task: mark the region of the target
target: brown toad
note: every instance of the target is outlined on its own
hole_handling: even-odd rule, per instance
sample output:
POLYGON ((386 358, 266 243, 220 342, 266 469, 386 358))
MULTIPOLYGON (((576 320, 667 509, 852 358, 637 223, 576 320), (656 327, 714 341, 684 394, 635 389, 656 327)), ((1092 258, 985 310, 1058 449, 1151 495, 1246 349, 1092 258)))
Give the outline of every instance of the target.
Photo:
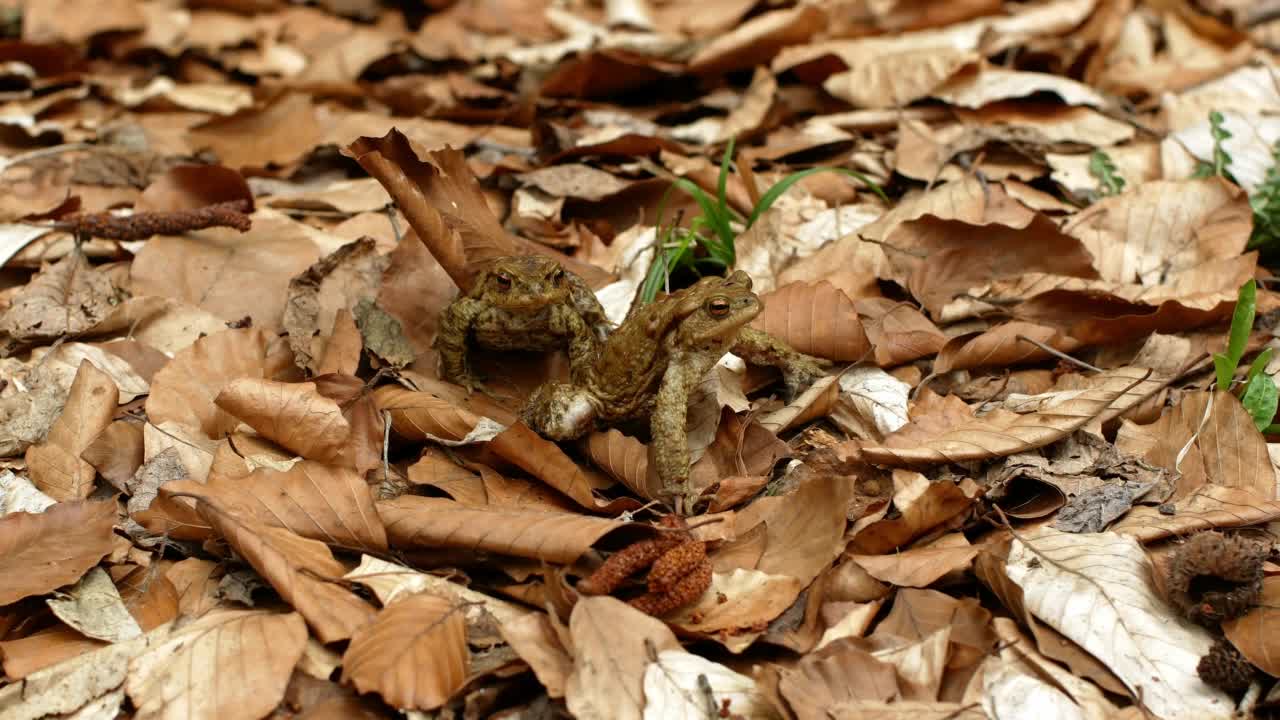
POLYGON ((484 268, 469 291, 455 298, 443 311, 434 345, 439 354, 442 378, 473 390, 483 386, 468 364, 468 352, 472 345, 495 350, 522 350, 543 351, 567 349, 570 358, 571 376, 576 380, 589 364, 610 326, 604 311, 593 293, 579 277, 565 270, 554 259, 538 255, 498 257, 484 268))
POLYGON ((736 271, 727 277, 705 277, 690 287, 632 311, 619 328, 609 336, 586 372, 571 384, 547 383, 537 389, 521 411, 521 418, 537 432, 555 441, 578 438, 596 427, 649 416, 656 470, 666 492, 681 498, 686 491, 689 468, 686 428, 688 395, 727 351, 735 353, 752 363, 781 367, 788 389, 793 393, 822 375, 826 362, 800 353, 765 333, 745 326, 762 310, 759 298, 751 291, 752 282, 744 272, 736 271))

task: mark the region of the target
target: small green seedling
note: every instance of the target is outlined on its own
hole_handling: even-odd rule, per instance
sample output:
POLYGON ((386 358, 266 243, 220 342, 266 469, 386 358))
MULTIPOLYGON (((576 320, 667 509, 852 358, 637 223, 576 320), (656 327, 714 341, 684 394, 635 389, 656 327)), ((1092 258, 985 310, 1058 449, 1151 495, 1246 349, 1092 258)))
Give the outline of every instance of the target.
POLYGON ((1224 127, 1225 119, 1221 112, 1213 110, 1209 113, 1210 131, 1213 141, 1212 162, 1201 161, 1192 177, 1199 178, 1219 176, 1236 182, 1227 167, 1232 163, 1232 156, 1225 150, 1224 142, 1234 136, 1224 127))
POLYGON ((848 169, 822 166, 791 173, 765 191, 754 206, 749 216, 744 218, 729 206, 727 198, 727 184, 733 159, 735 140, 730 138, 721 161, 715 198, 686 178, 677 178, 660 200, 658 214, 658 250, 641 287, 639 302, 649 303, 665 285, 672 272, 678 268, 687 268, 700 275, 704 269, 712 273, 722 273, 733 266, 736 258, 735 241, 739 233, 749 229, 787 190, 806 177, 821 172, 834 172, 850 176, 865 184, 882 199, 889 200, 877 184, 861 173, 848 169), (675 226, 663 229, 662 222, 670 192, 678 189, 692 196, 702 213, 693 218, 687 228, 675 226))
MULTIPOLYGON (((1226 352, 1213 354, 1213 358, 1218 388, 1230 392, 1234 374, 1245 352, 1256 313, 1256 281, 1251 279, 1240 288, 1230 330, 1226 352)), ((1244 389, 1241 401, 1260 431, 1270 432, 1280 399, 1280 391, 1272 377, 1263 371, 1273 355, 1272 348, 1265 348, 1250 366, 1243 385, 1244 389)))
POLYGON ((1099 180, 1099 196, 1106 196, 1119 195, 1124 189, 1126 182, 1118 173, 1116 166, 1108 154, 1101 150, 1096 150, 1090 155, 1089 172, 1099 180))

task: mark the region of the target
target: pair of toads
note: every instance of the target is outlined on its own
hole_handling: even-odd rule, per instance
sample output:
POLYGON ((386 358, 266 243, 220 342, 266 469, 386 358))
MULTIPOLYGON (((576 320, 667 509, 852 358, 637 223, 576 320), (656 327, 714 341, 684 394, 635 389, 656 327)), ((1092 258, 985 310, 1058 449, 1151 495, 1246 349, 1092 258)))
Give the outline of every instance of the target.
POLYGON ((635 305, 619 327, 613 331, 601 305, 583 281, 550 258, 534 255, 499 258, 489 264, 469 291, 455 299, 443 312, 435 345, 440 358, 442 377, 472 391, 482 386, 466 360, 470 345, 497 350, 567 350, 570 362, 570 383, 546 382, 533 393, 519 413, 522 420, 542 436, 559 441, 576 439, 597 428, 649 417, 656 470, 666 492, 681 505, 688 490, 689 456, 686 433, 688 395, 725 353, 732 352, 753 363, 778 367, 792 395, 824 374, 825 361, 798 352, 764 332, 746 326, 763 309, 747 274, 738 270, 725 277, 704 277, 693 285, 643 305, 635 305))

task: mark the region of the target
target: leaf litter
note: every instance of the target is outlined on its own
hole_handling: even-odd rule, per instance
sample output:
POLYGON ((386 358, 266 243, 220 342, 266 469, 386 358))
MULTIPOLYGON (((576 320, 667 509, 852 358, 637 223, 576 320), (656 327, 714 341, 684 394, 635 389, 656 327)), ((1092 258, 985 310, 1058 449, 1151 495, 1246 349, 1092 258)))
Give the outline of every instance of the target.
POLYGON ((0 252, 6 270, 0 312, 0 717, 386 717, 777 718, 1272 717, 1280 713, 1274 520, 1280 519, 1276 263, 1280 258, 1280 23, 1268 3, 1059 0, 951 3, 794 1, 426 2, 128 2, 0 1, 0 252), (773 355, 726 356, 690 385, 685 437, 662 433, 669 408, 553 441, 520 420, 535 389, 594 377, 593 357, 637 357, 673 339, 655 320, 645 342, 613 355, 596 353, 641 305, 738 270, 760 305, 745 336, 774 338, 773 355), (580 278, 607 320, 585 341, 559 310, 515 305, 464 330, 475 393, 441 373, 447 307, 460 292, 491 299, 494 259, 535 254, 580 278), (794 350, 828 363, 805 377, 761 365, 794 350), (684 497, 670 494, 671 445, 688 453, 684 497))

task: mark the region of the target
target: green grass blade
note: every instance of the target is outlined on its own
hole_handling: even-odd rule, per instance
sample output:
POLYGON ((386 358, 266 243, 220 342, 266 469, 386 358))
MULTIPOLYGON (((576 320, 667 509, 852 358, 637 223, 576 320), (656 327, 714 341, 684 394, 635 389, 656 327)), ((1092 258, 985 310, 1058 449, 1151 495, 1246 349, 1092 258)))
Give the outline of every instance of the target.
POLYGON ((862 173, 844 168, 824 167, 818 167, 792 173, 771 187, 762 195, 747 222, 747 227, 751 227, 763 213, 767 212, 778 199, 797 182, 811 175, 822 172, 834 172, 852 177, 867 185, 872 191, 884 200, 888 201, 888 197, 878 185, 862 173))
POLYGON ((727 216, 729 209, 727 199, 727 181, 734 150, 736 138, 732 136, 728 141, 724 154, 721 161, 720 170, 717 183, 717 196, 720 206, 727 216))
POLYGON ((727 214, 723 212, 714 199, 709 196, 699 186, 684 178, 680 178, 675 181, 674 185, 690 195, 697 202, 701 209, 708 225, 729 253, 732 253, 734 236, 727 214))
POLYGON ((1251 365, 1245 380, 1246 384, 1250 383, 1259 373, 1263 371, 1269 362, 1273 354, 1273 348, 1265 348, 1255 359, 1251 365))
POLYGON ((1234 364, 1238 364, 1244 353, 1251 332, 1256 310, 1256 281, 1251 278, 1239 289, 1237 306, 1234 311, 1226 354, 1227 358, 1234 364))

